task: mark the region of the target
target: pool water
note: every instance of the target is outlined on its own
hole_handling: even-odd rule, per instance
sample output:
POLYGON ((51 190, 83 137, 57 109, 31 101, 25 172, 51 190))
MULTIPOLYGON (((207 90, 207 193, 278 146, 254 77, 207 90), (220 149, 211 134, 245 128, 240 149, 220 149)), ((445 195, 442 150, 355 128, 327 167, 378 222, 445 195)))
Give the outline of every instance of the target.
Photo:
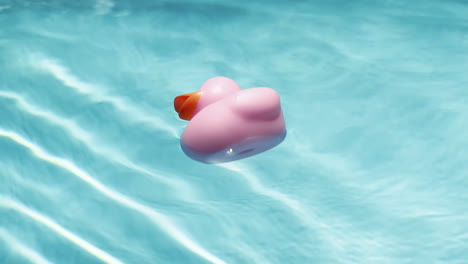
POLYGON ((64 1, 0 0, 0 264, 36 263, 139 263, 195 263, 301 263, 468 264, 468 2, 460 0, 310 1, 178 1, 64 1), (174 96, 197 90, 204 81, 215 76, 228 76, 244 87, 270 86, 280 93, 288 132, 286 140, 274 149, 247 159, 219 165, 207 165, 191 160, 180 149, 179 138, 187 122, 177 117, 172 104, 174 96))

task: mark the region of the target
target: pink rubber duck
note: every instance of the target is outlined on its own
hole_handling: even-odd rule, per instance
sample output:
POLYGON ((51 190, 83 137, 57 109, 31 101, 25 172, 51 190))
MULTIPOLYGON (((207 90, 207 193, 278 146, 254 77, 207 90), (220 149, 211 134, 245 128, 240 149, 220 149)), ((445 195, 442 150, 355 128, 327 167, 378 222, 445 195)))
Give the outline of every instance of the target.
POLYGON ((197 92, 177 96, 174 100, 175 109, 181 119, 190 120, 181 138, 181 147, 186 154, 193 159, 206 163, 219 163, 232 161, 248 157, 270 149, 282 142, 286 135, 285 124, 280 104, 280 97, 273 89, 264 87, 252 88, 243 90, 231 79, 224 77, 214 77, 205 82, 197 92))

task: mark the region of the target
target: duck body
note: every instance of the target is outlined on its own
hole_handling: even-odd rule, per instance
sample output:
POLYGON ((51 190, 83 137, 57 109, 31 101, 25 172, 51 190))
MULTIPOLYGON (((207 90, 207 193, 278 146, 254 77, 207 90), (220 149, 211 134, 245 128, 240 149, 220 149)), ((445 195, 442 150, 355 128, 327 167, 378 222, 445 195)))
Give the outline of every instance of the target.
POLYGON ((190 158, 207 163, 219 163, 232 161, 252 156, 272 148, 282 142, 286 135, 285 123, 281 108, 279 95, 273 89, 265 87, 252 88, 243 90, 233 81, 225 77, 216 77, 209 80, 201 87, 199 92, 183 95, 175 99, 176 110, 180 113, 185 111, 185 118, 190 120, 181 137, 181 148, 190 158))

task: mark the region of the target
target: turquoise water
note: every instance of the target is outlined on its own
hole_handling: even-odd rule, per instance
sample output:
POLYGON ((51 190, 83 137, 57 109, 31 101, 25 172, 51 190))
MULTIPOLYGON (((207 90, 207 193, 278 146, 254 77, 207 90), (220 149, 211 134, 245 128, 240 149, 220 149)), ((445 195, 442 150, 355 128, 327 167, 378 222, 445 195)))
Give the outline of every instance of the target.
POLYGON ((0 0, 0 264, 39 263, 182 263, 370 263, 412 264, 443 263, 468 263, 468 39, 468 2, 464 1, 267 1, 10 1, 0 0), (243 87, 270 86, 280 93, 288 131, 286 141, 272 150, 248 159, 219 166, 198 163, 185 156, 179 146, 179 137, 187 122, 178 119, 172 105, 174 96, 196 90, 206 79, 219 75, 230 77, 243 87))

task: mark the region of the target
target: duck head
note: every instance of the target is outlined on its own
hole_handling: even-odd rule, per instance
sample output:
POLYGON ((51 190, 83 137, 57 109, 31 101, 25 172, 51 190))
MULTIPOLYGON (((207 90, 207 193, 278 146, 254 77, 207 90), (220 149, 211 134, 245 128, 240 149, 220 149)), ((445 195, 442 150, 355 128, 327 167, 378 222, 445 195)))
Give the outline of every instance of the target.
POLYGON ((205 107, 237 92, 241 89, 234 81, 228 78, 224 77, 215 77, 208 80, 200 87, 199 91, 185 94, 178 96, 174 99, 174 107, 180 118, 186 120, 190 120, 201 110, 205 107))

